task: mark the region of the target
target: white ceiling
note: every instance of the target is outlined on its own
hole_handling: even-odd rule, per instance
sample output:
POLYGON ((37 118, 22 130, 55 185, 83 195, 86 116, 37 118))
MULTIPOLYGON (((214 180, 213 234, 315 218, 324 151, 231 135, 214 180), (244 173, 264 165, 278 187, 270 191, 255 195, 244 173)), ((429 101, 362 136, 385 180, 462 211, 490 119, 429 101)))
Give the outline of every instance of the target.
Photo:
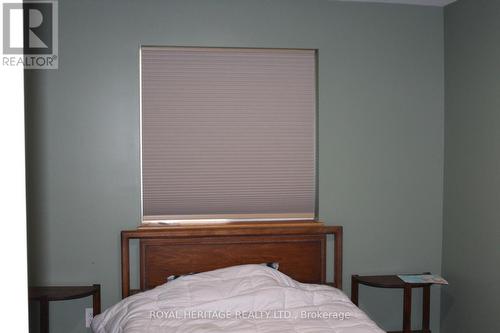
POLYGON ((388 3, 408 4, 417 5, 435 6, 439 6, 440 7, 445 6, 453 2, 458 1, 456 0, 339 0, 342 1, 348 1, 367 2, 388 3))

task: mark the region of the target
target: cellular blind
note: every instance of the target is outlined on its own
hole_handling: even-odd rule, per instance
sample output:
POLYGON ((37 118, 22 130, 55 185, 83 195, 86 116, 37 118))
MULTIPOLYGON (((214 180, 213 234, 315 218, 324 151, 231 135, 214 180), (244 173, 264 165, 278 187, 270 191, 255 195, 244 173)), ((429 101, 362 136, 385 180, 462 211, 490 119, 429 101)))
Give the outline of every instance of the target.
POLYGON ((315 218, 316 178, 316 57, 315 50, 219 48, 145 47, 141 48, 142 171, 142 199, 143 223, 158 222, 253 220, 299 220, 315 218))

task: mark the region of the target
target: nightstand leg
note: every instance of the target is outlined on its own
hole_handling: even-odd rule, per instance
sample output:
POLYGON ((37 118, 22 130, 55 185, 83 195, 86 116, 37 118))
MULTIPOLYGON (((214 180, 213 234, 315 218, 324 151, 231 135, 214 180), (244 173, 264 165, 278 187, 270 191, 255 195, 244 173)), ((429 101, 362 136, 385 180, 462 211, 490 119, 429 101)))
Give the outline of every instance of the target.
POLYGON ((352 276, 351 281, 351 300, 357 307, 358 305, 358 298, 359 284, 357 278, 354 276, 352 276))
POLYGON ((97 290, 93 295, 93 316, 96 316, 101 313, 101 309, 100 290, 100 286, 101 285, 97 284, 92 285, 97 288, 97 290))
POLYGON ((412 295, 412 290, 410 286, 409 285, 405 285, 404 290, 404 295, 403 316, 403 333, 411 333, 411 317, 412 295))
POLYGON ((422 329, 424 333, 429 333, 430 331, 430 286, 426 286, 424 287, 423 288, 423 302, 422 323, 422 329))
POLYGON ((49 331, 49 303, 47 298, 45 297, 44 297, 40 299, 40 332, 43 333, 48 333, 49 331))

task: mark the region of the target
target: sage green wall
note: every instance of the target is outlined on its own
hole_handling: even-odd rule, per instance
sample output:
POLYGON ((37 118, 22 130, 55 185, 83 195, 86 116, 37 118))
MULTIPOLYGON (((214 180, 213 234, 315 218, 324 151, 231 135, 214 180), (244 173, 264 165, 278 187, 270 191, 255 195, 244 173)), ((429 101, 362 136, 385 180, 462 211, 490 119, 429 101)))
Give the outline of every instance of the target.
MULTIPOLYGON (((30 281, 37 284, 102 284, 104 309, 120 299, 119 231, 136 227, 139 221, 139 140, 138 49, 140 44, 173 45, 319 48, 319 137, 320 217, 328 223, 345 226, 344 290, 350 290, 350 274, 441 271, 444 66, 443 61, 443 12, 441 8, 397 5, 339 2, 323 0, 275 0, 91 1, 59 0, 59 69, 55 71, 27 71, 26 78, 28 137, 30 281)), ((360 292, 361 307, 386 329, 400 329, 402 293, 397 291, 362 288, 360 292)), ((51 304, 51 330, 56 333, 83 332, 83 308, 90 305, 90 299, 51 304)), ((432 289, 432 325, 435 333, 439 328, 440 291, 432 289)), ((419 324, 419 294, 415 299, 415 324, 419 324)))
POLYGON ((500 201, 500 2, 496 0, 461 0, 445 8, 445 31, 446 95, 444 219, 443 270, 450 283, 449 287, 442 289, 442 332, 449 333, 475 332, 488 333, 500 333, 500 201))

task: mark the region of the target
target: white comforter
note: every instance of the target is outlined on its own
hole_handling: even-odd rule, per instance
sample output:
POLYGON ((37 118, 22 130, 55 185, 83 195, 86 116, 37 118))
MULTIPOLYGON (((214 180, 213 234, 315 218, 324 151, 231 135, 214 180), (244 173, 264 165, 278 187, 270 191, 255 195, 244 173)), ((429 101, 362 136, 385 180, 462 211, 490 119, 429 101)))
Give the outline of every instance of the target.
POLYGON ((112 333, 119 332, 136 333, 140 332, 205 333, 227 332, 272 333, 284 332, 291 333, 380 333, 384 332, 346 297, 340 290, 327 286, 300 283, 274 269, 259 265, 243 265, 182 277, 151 290, 131 296, 121 301, 94 318, 92 328, 95 333, 112 333))

